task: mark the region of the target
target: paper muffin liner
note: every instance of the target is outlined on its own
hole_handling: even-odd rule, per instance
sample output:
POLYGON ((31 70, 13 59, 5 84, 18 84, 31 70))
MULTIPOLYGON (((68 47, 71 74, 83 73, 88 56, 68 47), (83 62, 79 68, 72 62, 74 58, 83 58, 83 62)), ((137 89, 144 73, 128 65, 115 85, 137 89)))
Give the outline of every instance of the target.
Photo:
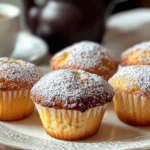
POLYGON ((130 94, 127 94, 123 92, 116 91, 115 94, 114 98, 113 100, 116 113, 119 119, 128 124, 133 125, 145 126, 150 125, 150 98, 148 97, 142 96, 139 94, 134 93, 130 94))
POLYGON ((31 101, 30 96, 30 90, 20 90, 18 91, 0 91, 0 120, 9 121, 19 120, 24 118, 30 115, 32 112, 34 108, 34 103, 31 101))
POLYGON ((89 109, 86 111, 82 113, 82 112, 76 110, 72 110, 56 109, 52 108, 44 107, 38 104, 35 104, 40 116, 41 120, 46 131, 50 136, 60 139, 67 140, 78 140, 83 138, 88 137, 92 135, 97 132, 100 126, 101 122, 103 118, 104 113, 106 109, 107 104, 106 104, 103 106, 101 106, 89 109))

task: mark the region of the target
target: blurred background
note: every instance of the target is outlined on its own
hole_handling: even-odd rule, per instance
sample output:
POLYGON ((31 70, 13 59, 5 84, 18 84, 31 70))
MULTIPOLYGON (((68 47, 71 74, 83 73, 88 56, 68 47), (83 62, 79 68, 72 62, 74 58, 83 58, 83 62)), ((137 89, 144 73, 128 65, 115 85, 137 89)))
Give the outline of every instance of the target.
MULTIPOLYGON (((143 7, 150 7, 150 0, 123 0, 125 1, 119 4, 117 4, 117 5, 113 11, 113 13, 116 13, 122 11, 136 8, 143 7)), ((0 2, 7 3, 8 3, 19 6, 21 9, 22 7, 22 5, 21 0, 0 0, 0 2)), ((34 0, 40 3, 40 1, 44 1, 42 0, 34 0)))
MULTIPOLYGON (((0 3, 7 3, 12 4, 18 6, 21 10, 21 31, 25 31, 35 36, 43 40, 47 46, 49 54, 53 54, 59 51, 67 46, 79 41, 84 40, 89 40, 101 43, 107 47, 110 51, 115 59, 119 59, 120 53, 127 48, 137 43, 148 40, 150 39, 149 27, 150 25, 150 0, 81 0, 18 0, 0 0, 0 3), (67 5, 63 2, 68 2, 72 4, 67 5)), ((19 39, 17 43, 21 43, 20 45, 18 44, 17 49, 13 55, 14 58, 27 59, 31 54, 35 46, 39 54, 38 56, 34 56, 28 61, 38 60, 39 56, 44 56, 46 52, 42 55, 38 49, 42 44, 36 44, 36 42, 27 41, 28 36, 22 35, 19 39), (21 46, 24 45, 25 49, 29 48, 30 53, 24 58, 20 52, 24 52, 21 46)))
MULTIPOLYGON (((129 1, 124 1, 124 3, 120 4, 119 3, 114 12, 118 12, 119 11, 131 9, 139 7, 150 7, 150 1, 148 0, 127 0, 129 1)), ((21 6, 21 0, 0 0, 0 2, 10 3, 18 6, 21 6)), ((39 1, 41 0, 36 0, 39 1)))
MULTIPOLYGON (((150 0, 122 0, 123 2, 118 3, 113 10, 112 13, 113 14, 124 11, 133 9, 143 7, 150 7, 150 0)), ((5 3, 7 3, 12 4, 17 6, 23 10, 24 8, 23 7, 22 1, 20 0, 0 0, 0 2, 5 3)), ((44 0, 34 0, 38 2, 36 3, 40 3, 44 0)), ((25 26, 22 22, 22 27, 24 28, 25 26)), ((22 10, 22 14, 24 14, 24 13, 22 10)), ((23 23, 23 18, 22 20, 23 23)), ((23 15, 21 16, 23 17, 23 15)))

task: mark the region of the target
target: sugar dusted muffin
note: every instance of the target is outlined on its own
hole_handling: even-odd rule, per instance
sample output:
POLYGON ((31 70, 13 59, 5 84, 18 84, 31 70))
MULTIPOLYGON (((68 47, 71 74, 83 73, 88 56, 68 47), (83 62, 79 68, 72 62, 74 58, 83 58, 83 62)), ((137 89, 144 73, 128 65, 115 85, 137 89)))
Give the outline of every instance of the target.
POLYGON ((150 66, 145 65, 142 65, 138 66, 128 66, 120 68, 120 69, 109 81, 109 82, 113 88, 115 93, 114 100, 114 105, 116 113, 119 119, 124 122, 131 125, 144 126, 150 126, 150 66))
POLYGON ((144 42, 136 45, 130 48, 124 52, 121 56, 121 66, 139 65, 150 65, 150 41, 148 42, 144 42))
POLYGON ((50 136, 60 139, 67 140, 77 140, 85 138, 90 136, 96 133, 100 126, 105 110, 107 104, 112 100, 113 96, 113 90, 107 82, 101 77, 94 74, 91 74, 87 72, 79 70, 60 70, 49 73, 45 76, 32 88, 31 93, 31 97, 35 104, 39 113, 41 120, 46 131, 50 136))
POLYGON ((40 79, 40 74, 38 70, 35 65, 26 62, 21 60, 16 60, 8 58, 0 58, 0 120, 7 121, 11 121, 23 119, 31 114, 34 108, 34 103, 31 101, 30 96, 30 90, 35 83, 40 79))
POLYGON ((50 62, 51 68, 52 70, 67 69, 79 69, 92 73, 96 74, 103 77, 107 80, 114 74, 117 68, 117 67, 116 63, 112 60, 106 51, 106 49, 100 45, 96 43, 88 41, 82 41, 84 42, 75 43, 75 44, 68 47, 54 55, 50 62))

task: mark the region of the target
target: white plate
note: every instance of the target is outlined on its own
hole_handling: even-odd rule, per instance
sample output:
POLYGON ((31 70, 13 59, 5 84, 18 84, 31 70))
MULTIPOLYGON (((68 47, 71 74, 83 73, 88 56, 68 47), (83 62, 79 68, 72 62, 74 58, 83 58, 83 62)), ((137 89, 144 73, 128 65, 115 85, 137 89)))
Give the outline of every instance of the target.
MULTIPOLYGON (((27 149, 54 150, 92 150, 90 149, 99 150, 114 150, 121 150, 133 148, 137 148, 150 146, 150 127, 133 127, 125 124, 118 120, 114 111, 112 103, 108 105, 108 107, 106 112, 101 126, 97 134, 87 139, 80 141, 71 142, 67 141, 63 141, 55 139, 47 135, 44 130, 37 111, 35 110, 31 116, 21 121, 11 122, 0 122, 0 143, 9 146, 17 148, 27 149)), ((42 66, 42 70, 45 72, 49 72, 49 68, 43 67, 42 66)))
MULTIPOLYGON (((44 130, 37 111, 35 110, 31 116, 26 119, 20 121, 12 122, 0 122, 0 143, 9 146, 16 148, 28 149, 53 150, 90 150, 92 149, 97 150, 101 149, 102 150, 121 150, 135 148, 145 147, 150 146, 150 127, 133 127, 125 124, 118 120, 114 111, 112 103, 108 105, 108 107, 106 112, 101 126, 97 134, 87 139, 80 141, 73 142, 57 140, 47 135, 44 130)), ((46 73, 50 72, 50 68, 45 66, 40 67, 40 68, 42 72, 46 73)))
POLYGON ((45 58, 48 54, 48 47, 46 43, 41 39, 38 37, 26 32, 20 32, 18 35, 16 43, 16 45, 12 54, 11 57, 17 59, 22 59, 26 61, 33 62, 31 63, 39 64, 43 63, 43 62, 45 58))

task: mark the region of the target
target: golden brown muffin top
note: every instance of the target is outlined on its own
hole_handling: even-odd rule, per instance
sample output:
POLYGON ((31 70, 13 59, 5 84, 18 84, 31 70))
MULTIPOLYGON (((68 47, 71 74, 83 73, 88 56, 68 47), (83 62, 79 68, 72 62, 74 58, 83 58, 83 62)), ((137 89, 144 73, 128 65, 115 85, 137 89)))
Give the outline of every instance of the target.
POLYGON ((94 107, 103 105, 111 101, 113 97, 113 90, 109 84, 101 77, 81 70, 59 70, 50 73, 45 76, 41 78, 39 82, 35 84, 31 91, 31 97, 34 102, 46 107, 50 107, 58 109, 69 109, 78 110, 83 112, 88 109, 94 107))
POLYGON ((23 90, 32 88, 32 86, 41 78, 39 70, 37 69, 35 65, 32 64, 21 60, 17 60, 9 58, 0 58, 0 90, 4 91, 11 90, 23 90))
POLYGON ((150 65, 150 41, 148 42, 144 42, 136 45, 130 48, 124 52, 121 56, 121 64, 122 66, 137 65, 150 65))
POLYGON ((116 71, 116 65, 112 59, 110 57, 107 52, 105 48, 98 44, 93 42, 87 41, 81 41, 83 42, 76 43, 73 45, 68 47, 54 55, 52 59, 51 60, 51 66, 52 70, 67 69, 79 69, 92 73, 93 73, 104 76, 103 75, 105 74, 106 75, 110 74, 110 77, 114 72, 115 69, 116 71))
POLYGON ((117 73, 111 78, 110 78, 109 82, 112 87, 113 87, 115 91, 119 91, 128 93, 137 93, 141 95, 150 96, 150 66, 146 65, 140 65, 138 66, 134 65, 136 66, 131 66, 121 67, 117 73))

